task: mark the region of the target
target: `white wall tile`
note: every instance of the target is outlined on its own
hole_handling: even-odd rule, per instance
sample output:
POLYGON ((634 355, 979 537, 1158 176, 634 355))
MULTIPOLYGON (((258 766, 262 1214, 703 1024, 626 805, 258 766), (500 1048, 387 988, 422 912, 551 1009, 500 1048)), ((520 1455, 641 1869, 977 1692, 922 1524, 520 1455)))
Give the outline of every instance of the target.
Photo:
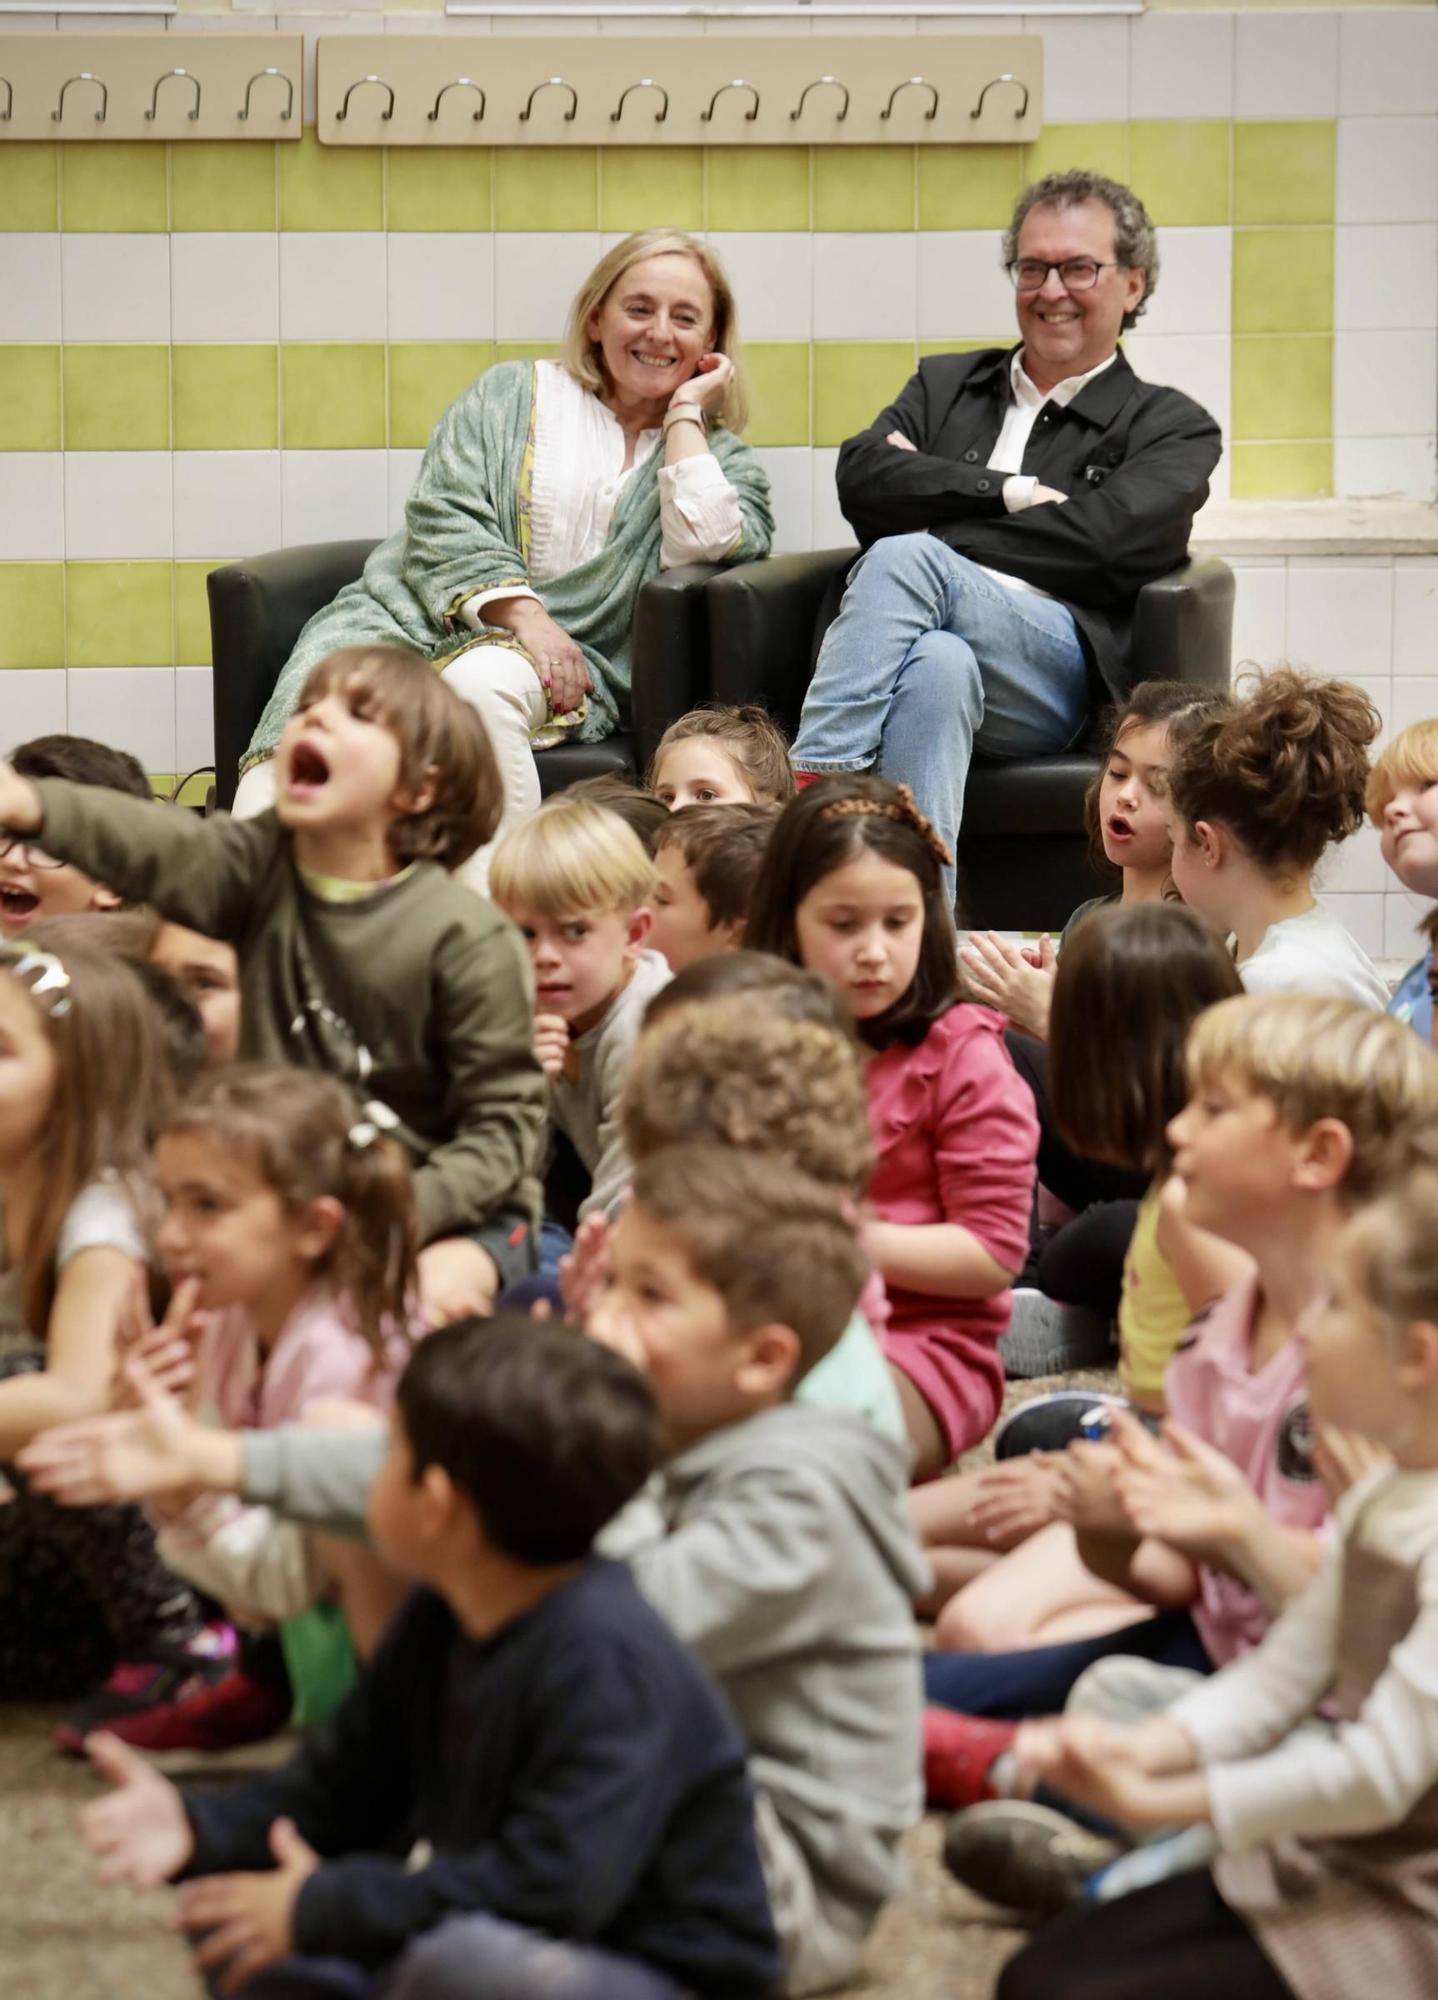
POLYGON ((1137 327, 1138 335, 1228 333, 1231 327, 1232 231, 1219 227, 1166 227, 1161 233, 1161 270, 1156 290, 1137 327))
POLYGON ((173 502, 170 452, 77 452, 65 453, 65 523, 66 553, 69 558, 169 558, 173 552, 173 502))
POLYGON ((822 447, 812 451, 813 509, 813 548, 819 550, 846 547, 857 548, 856 538, 839 507, 835 482, 838 448, 822 447))
POLYGON ((542 235, 506 233, 495 236, 496 337, 500 340, 557 341, 564 323, 570 301, 601 253, 598 232, 555 232, 542 235))
POLYGON ((1397 9, 1366 6, 1345 11, 1342 16, 1340 112, 1347 114, 1433 113, 1438 110, 1438 14, 1431 7, 1397 9))
POLYGON ((61 237, 63 338, 68 342, 111 341, 167 342, 170 337, 169 238, 162 234, 66 234, 61 237))
POLYGON ((1394 678, 1389 720, 1392 734, 1397 734, 1414 722, 1438 718, 1438 674, 1394 678))
POLYGON ((212 667, 201 665, 177 667, 175 674, 175 769, 180 776, 212 764, 214 757, 212 667))
POLYGON ((1382 893, 1365 894, 1325 893, 1322 900, 1331 913, 1343 923, 1360 947, 1372 958, 1382 957, 1384 948, 1384 897, 1382 893))
POLYGON ((812 494, 811 451, 806 447, 796 448, 759 448, 756 454, 769 477, 775 525, 774 553, 782 553, 808 550, 812 545, 812 494))
POLYGON ((280 452, 198 451, 177 453, 174 459, 174 539, 176 557, 233 559, 263 553, 281 546, 280 452))
POLYGON ((64 557, 63 459, 60 453, 0 453, 0 561, 58 560, 64 557))
POLYGON ((1339 16, 1335 13, 1264 12, 1238 14, 1235 69, 1235 116, 1244 119, 1310 118, 1333 117, 1338 105, 1339 16))
POLYGON ((66 676, 64 668, 46 669, 11 669, 5 671, 3 714, 0 724, 0 751, 7 755, 20 744, 38 736, 67 731, 68 726, 66 676))
MULTIPOLYGON (((1044 46, 1044 118, 1046 122, 1080 122, 1123 121, 1128 115, 1129 69, 1128 22, 1122 18, 1087 17, 1070 21, 1050 16, 1028 20, 1025 31, 1042 34, 1044 46)), ((986 111, 998 100, 1013 99, 1013 92, 995 92, 986 111)))
POLYGON ((1146 381, 1180 389, 1203 405, 1220 424, 1226 436, 1230 427, 1231 377, 1231 343, 1227 335, 1160 335, 1139 331, 1127 337, 1124 349, 1135 371, 1146 381))
POLYGON ((278 239, 274 233, 219 232, 172 235, 171 239, 172 335, 177 342, 274 342, 280 336, 278 239))
POLYGON ((1271 566, 1234 566, 1236 586, 1232 654, 1234 670, 1250 662, 1266 668, 1281 663, 1287 656, 1287 570, 1283 564, 1271 566))
POLYGON ((1219 118, 1231 115, 1234 101, 1234 17, 1229 14, 1149 13, 1130 22, 1130 116, 1136 119, 1171 118, 1219 118))
POLYGON ((1427 949, 1427 939, 1420 928, 1431 914, 1432 905, 1424 898, 1391 887, 1384 893, 1384 956, 1409 964, 1421 957, 1427 949))
POLYGON ((67 699, 70 714, 89 736, 135 755, 149 772, 173 772, 175 768, 175 670, 169 667, 67 668, 67 699))
POLYGON ((494 333, 494 238, 489 235, 395 233, 388 236, 388 330, 390 340, 490 340, 494 333))
POLYGON ((1433 435, 1404 438, 1335 439, 1334 447, 1334 490, 1343 497, 1370 497, 1401 496, 1432 501, 1435 491, 1435 439, 1433 435))
POLYGON ((919 235, 913 233, 823 234, 814 236, 814 336, 819 339, 914 338, 917 321, 917 263, 919 235))
POLYGON ((1316 675, 1355 678, 1390 675, 1393 579, 1390 563, 1292 561, 1289 565, 1287 616, 1287 653, 1293 663, 1316 675))
POLYGON ((1438 421, 1438 369, 1435 365, 1435 347, 1431 332, 1344 332, 1334 336, 1333 409, 1335 436, 1384 437, 1432 433, 1438 421))
POLYGON ((708 239, 724 265, 739 304, 740 326, 745 339, 810 339, 813 325, 812 282, 812 239, 807 233, 715 232, 708 239))
POLYGON ((388 513, 387 454, 384 450, 336 450, 332 451, 288 451, 281 454, 282 542, 287 547, 314 541, 384 536, 388 513))
POLYGON ((50 233, 0 233, 0 341, 57 342, 61 336, 61 237, 50 233))
POLYGON ((388 455, 387 478, 388 507, 386 532, 393 533, 404 526, 406 503, 415 483, 424 454, 422 448, 390 449, 388 455))
POLYGON ((384 340, 387 327, 386 238, 379 232, 283 233, 279 236, 280 334, 285 340, 384 340))
POLYGON ((1334 894, 1383 892, 1392 879, 1383 860, 1378 830, 1366 822, 1359 831, 1332 851, 1321 865, 1317 878, 1318 893, 1326 900, 1334 894))
POLYGON ((1336 229, 1335 288, 1335 326, 1341 330, 1431 329, 1438 325, 1438 223, 1349 226, 1336 229))
POLYGON ((1014 314, 1014 288, 1002 267, 1000 238, 996 230, 955 232, 923 232, 918 239, 918 334, 920 339, 992 337, 1012 329, 1014 314))
POLYGON ((1438 673, 1438 561, 1423 559, 1397 559, 1394 566, 1393 670, 1395 677, 1438 673))
POLYGON ((1353 117, 1338 121, 1336 215, 1338 223, 1421 221, 1438 221, 1438 117, 1353 117))

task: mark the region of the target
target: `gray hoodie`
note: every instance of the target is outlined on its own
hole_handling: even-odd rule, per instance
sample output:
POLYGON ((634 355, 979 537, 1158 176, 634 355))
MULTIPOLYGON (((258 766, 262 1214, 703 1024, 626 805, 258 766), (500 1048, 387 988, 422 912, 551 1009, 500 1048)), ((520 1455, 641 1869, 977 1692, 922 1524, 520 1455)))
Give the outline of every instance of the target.
MULTIPOLYGON (((907 1518, 908 1450, 853 1415, 785 1404, 711 1434, 673 1460, 600 1539, 605 1553, 629 1560, 643 1591, 715 1676, 747 1735, 776 1924, 787 1950, 790 1994, 813 1992, 853 1977, 867 1932, 884 1901, 903 1884, 898 1841, 920 1814, 922 1675, 911 1600, 929 1585, 928 1571, 907 1518)), ((330 1432, 286 1426, 245 1435, 246 1494, 315 1525, 352 1531, 362 1524, 365 1494, 386 1449, 383 1432, 330 1432)))

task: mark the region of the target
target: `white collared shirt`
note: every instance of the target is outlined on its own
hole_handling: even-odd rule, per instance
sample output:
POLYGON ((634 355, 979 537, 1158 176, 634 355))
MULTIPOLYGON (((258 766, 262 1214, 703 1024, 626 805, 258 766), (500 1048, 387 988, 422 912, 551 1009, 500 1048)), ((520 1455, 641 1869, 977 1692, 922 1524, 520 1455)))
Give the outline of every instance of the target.
MULTIPOLYGON (((1020 472, 1027 444, 1037 418, 1047 402, 1066 408, 1086 385, 1112 365, 1117 351, 1089 372, 1062 380, 1046 393, 1033 384, 1022 365, 1022 347, 1012 357, 1010 365, 1010 399, 1001 430, 988 464, 990 469, 1008 474, 1003 483, 1002 495, 1006 509, 1012 514, 1031 507, 1038 478, 1020 472)), ((1017 577, 982 566, 986 572, 1013 592, 1046 596, 1050 594, 1017 577)))

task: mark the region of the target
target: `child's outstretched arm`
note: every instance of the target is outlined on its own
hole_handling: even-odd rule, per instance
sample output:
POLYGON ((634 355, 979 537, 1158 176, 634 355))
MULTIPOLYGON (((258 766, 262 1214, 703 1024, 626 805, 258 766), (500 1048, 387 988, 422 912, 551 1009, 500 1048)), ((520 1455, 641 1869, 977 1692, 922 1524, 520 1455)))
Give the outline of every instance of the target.
POLYGON ((70 1257, 59 1271, 47 1324, 45 1366, 38 1372, 12 1376, 0 1383, 0 1464, 15 1460, 22 1447, 49 1427, 83 1419, 108 1407, 117 1332, 132 1285, 142 1268, 137 1258, 117 1247, 97 1244, 70 1257))

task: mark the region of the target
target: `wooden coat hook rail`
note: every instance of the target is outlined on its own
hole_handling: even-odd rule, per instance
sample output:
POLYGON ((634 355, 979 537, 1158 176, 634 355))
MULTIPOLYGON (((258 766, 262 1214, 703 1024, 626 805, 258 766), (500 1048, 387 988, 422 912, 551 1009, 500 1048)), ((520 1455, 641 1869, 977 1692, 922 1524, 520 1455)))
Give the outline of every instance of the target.
POLYGON ((317 132, 323 144, 400 146, 521 145, 963 144, 1030 141, 1040 132, 1043 54, 1040 36, 866 37, 747 37, 742 34, 699 38, 623 35, 585 40, 581 49, 547 38, 453 39, 441 36, 323 36, 317 42, 317 132))
POLYGON ((85 141, 299 139, 302 127, 303 39, 296 34, 72 34, 0 36, 0 139, 85 141))

